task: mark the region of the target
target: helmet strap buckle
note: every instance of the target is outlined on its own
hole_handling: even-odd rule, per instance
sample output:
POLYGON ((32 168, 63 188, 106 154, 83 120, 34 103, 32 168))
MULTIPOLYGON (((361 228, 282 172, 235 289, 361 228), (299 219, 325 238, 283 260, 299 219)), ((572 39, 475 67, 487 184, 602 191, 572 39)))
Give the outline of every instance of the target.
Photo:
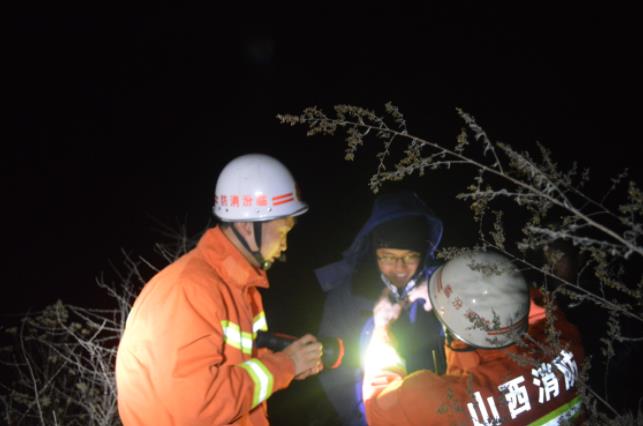
POLYGON ((261 253, 262 231, 262 222, 253 222, 253 231, 255 243, 257 247, 257 250, 252 250, 249 245, 247 241, 233 224, 227 223, 229 224, 225 225, 230 227, 235 235, 242 245, 253 257, 261 269, 267 270, 271 267, 273 262, 266 260, 261 253))

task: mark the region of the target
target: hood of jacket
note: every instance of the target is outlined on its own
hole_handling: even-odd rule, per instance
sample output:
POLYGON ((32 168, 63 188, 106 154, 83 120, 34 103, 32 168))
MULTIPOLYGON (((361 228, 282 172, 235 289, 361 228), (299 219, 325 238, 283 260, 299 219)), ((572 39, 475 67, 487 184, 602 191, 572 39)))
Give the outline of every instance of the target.
POLYGON ((343 252, 341 260, 319 268, 314 271, 323 290, 328 291, 338 286, 350 283, 353 274, 360 263, 366 260, 369 256, 373 256, 374 249, 371 240, 371 233, 379 225, 389 221, 405 217, 424 217, 428 226, 427 247, 425 252, 424 267, 431 268, 435 263, 435 251, 442 237, 443 227, 442 222, 414 192, 400 192, 392 194, 383 194, 375 200, 370 217, 363 226, 348 249, 343 252))

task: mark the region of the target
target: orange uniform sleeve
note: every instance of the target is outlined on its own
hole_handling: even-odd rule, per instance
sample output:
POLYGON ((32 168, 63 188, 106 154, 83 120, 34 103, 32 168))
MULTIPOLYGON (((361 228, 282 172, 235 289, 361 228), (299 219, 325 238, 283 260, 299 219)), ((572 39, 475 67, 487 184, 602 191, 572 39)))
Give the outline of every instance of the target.
POLYGON ((422 370, 407 376, 403 361, 399 356, 394 347, 394 343, 385 329, 381 328, 376 328, 369 343, 364 361, 364 373, 363 394, 367 421, 370 426, 403 426, 435 424, 448 424, 453 419, 448 415, 438 415, 439 411, 444 411, 443 403, 444 398, 438 395, 447 393, 445 380, 429 371, 422 370), (430 397, 435 394, 435 398, 430 397))
POLYGON ((420 370, 407 376, 403 379, 397 379, 385 386, 378 388, 371 397, 365 400, 365 407, 368 424, 372 426, 412 426, 461 424, 458 419, 462 420, 462 413, 465 409, 459 401, 464 397, 461 392, 464 387, 460 378, 438 376, 427 370, 420 370))
POLYGON ((176 328, 177 331, 184 330, 179 337, 182 344, 175 346, 176 354, 171 366, 172 383, 168 390, 168 403, 173 405, 173 410, 189 422, 208 419, 202 424, 223 424, 230 423, 246 414, 268 398, 273 392, 287 387, 294 376, 294 365, 288 356, 282 353, 262 352, 262 356, 231 365, 223 356, 224 338, 224 330, 222 326, 222 313, 218 308, 212 313, 212 306, 216 306, 216 300, 210 300, 198 291, 198 287, 186 287, 183 292, 183 300, 178 302, 184 305, 180 311, 185 313, 176 328))
MULTIPOLYGON (((158 403, 156 407, 147 404, 145 410, 166 410, 175 424, 206 425, 232 423, 251 412, 274 392, 288 386, 294 376, 294 364, 286 354, 262 351, 260 356, 249 359, 239 354, 230 357, 230 348, 226 349, 226 331, 223 326, 226 316, 226 307, 207 286, 192 282, 180 282, 175 288, 159 297, 150 296, 138 310, 129 338, 134 356, 122 362, 136 363, 135 359, 140 362, 139 368, 129 368, 137 374, 132 380, 146 383, 141 386, 132 385, 131 389, 140 388, 150 392, 158 403), (136 323, 147 325, 137 329, 136 323)), ((135 417, 155 419, 155 414, 138 412, 135 417)))

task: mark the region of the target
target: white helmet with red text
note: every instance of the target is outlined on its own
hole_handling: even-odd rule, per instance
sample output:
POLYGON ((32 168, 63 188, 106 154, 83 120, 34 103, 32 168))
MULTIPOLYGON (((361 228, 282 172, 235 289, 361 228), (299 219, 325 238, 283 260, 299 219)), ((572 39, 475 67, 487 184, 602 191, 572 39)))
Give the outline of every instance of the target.
POLYGON ((488 349, 506 347, 516 342, 527 329, 529 308, 529 293, 527 284, 521 272, 504 256, 490 252, 474 251, 454 258, 438 268, 431 277, 429 284, 429 297, 438 318, 455 337, 474 347, 488 349))
POLYGON ((298 216, 308 211, 308 205, 301 201, 297 185, 288 169, 279 161, 269 155, 252 153, 240 156, 234 159, 227 164, 219 175, 216 186, 213 213, 224 222, 263 222, 289 216, 298 216))

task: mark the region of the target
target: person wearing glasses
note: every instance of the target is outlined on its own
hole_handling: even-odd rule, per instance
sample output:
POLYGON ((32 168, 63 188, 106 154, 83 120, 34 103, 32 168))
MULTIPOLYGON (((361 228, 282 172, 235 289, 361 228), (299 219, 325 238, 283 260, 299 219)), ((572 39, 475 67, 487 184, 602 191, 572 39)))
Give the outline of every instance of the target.
POLYGON ((370 216, 340 260, 315 270, 316 277, 325 293, 324 309, 319 331, 319 336, 340 337, 345 343, 345 355, 342 365, 319 376, 323 390, 335 410, 337 423, 344 425, 366 425, 362 394, 362 354, 367 346, 374 328, 373 311, 375 304, 384 293, 389 298, 397 319, 391 329, 401 348, 407 371, 425 369, 441 374, 445 369, 442 329, 427 300, 419 297, 437 265, 434 254, 442 236, 442 222, 414 192, 400 192, 377 196, 370 216))

